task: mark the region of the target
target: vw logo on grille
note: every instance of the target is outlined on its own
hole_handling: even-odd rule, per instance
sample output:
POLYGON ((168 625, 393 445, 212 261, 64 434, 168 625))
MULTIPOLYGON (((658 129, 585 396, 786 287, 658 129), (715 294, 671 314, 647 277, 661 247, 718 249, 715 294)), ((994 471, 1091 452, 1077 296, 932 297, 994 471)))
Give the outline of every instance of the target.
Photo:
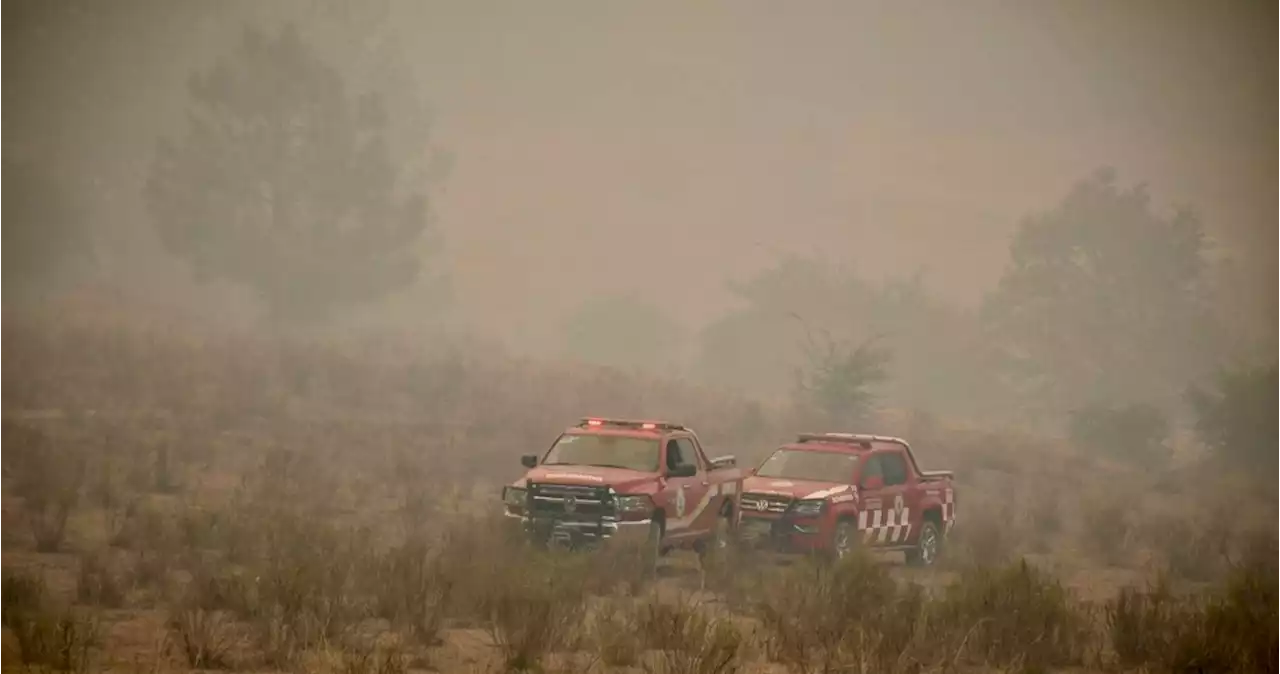
POLYGON ((761 499, 756 502, 756 509, 761 512, 767 511, 769 505, 768 501, 765 499, 761 499))
POLYGON ((572 496, 567 496, 564 500, 564 508, 565 512, 570 513, 575 513, 577 505, 577 501, 576 497, 572 496))

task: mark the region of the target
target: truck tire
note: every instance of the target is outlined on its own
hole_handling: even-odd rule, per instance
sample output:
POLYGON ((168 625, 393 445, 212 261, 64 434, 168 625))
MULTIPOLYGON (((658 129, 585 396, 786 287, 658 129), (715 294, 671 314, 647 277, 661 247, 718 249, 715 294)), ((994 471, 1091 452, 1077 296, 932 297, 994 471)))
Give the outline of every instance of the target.
POLYGON ((662 522, 656 518, 651 521, 647 538, 643 552, 642 567, 642 574, 649 579, 656 578, 658 561, 662 553, 661 545, 664 529, 662 522))
POLYGON ((833 561, 839 561, 847 557, 854 552, 858 544, 858 534, 854 521, 845 519, 838 521, 832 536, 829 554, 833 561))
POLYGON ((731 515, 721 514, 716 517, 711 536, 698 544, 696 548, 700 558, 704 558, 725 552, 730 544, 731 515))
POLYGON ((916 546, 905 553, 906 562, 909 566, 920 567, 925 567, 934 565, 942 552, 943 540, 939 529, 936 523, 930 520, 924 520, 916 546))

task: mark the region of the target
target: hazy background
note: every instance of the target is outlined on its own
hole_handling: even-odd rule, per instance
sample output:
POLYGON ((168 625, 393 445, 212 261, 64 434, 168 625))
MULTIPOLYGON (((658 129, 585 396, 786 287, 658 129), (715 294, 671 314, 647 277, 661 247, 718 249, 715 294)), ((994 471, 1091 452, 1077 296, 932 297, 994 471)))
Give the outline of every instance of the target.
MULTIPOLYGON (((182 137, 189 102, 187 79, 235 49, 247 24, 271 31, 288 22, 347 78, 352 89, 382 90, 395 128, 392 152, 430 188, 431 235, 419 244, 430 261, 418 283, 358 313, 359 320, 398 325, 442 324, 502 343, 516 352, 644 366, 658 361, 670 376, 701 376, 706 329, 742 305, 731 288, 792 256, 820 256, 868 281, 917 277, 927 295, 959 314, 973 311, 1005 271, 1012 234, 1024 216, 1053 208, 1077 182, 1101 166, 1114 166, 1122 186, 1146 182, 1159 210, 1187 204, 1199 214, 1221 257, 1231 257, 1217 299, 1236 329, 1273 347, 1276 319, 1275 6, 1260 2, 1138 1, 1116 2, 738 2, 721 5, 573 2, 240 2, 55 0, 4 4, 5 158, 36 159, 60 186, 57 198, 90 229, 95 263, 73 266, 78 282, 120 289, 136 301, 191 307, 219 320, 252 325, 261 308, 230 284, 200 283, 158 243, 142 194, 160 137, 182 137), (626 345, 627 328, 592 332, 592 324, 620 325, 630 314, 661 323, 664 342, 626 345), (592 319, 611 303, 634 309, 592 319)), ((767 390, 781 375, 754 383, 767 390)))

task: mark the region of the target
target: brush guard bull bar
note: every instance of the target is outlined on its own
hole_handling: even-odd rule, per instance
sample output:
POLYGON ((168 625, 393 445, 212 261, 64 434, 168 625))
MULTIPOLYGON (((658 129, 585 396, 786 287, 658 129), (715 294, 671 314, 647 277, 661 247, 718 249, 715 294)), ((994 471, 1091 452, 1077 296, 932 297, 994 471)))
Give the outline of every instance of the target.
POLYGON ((609 540, 617 537, 621 530, 634 529, 637 522, 621 522, 618 515, 615 491, 609 487, 531 483, 527 487, 524 515, 520 516, 524 531, 533 543, 570 549, 587 549, 597 547, 609 540))

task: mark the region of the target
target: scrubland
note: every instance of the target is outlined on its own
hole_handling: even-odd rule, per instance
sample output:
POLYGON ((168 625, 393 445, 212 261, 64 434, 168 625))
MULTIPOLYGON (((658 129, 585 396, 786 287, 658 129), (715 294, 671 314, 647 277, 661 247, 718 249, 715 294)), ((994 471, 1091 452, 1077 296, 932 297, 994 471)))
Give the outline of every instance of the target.
POLYGON ((801 429, 787 410, 658 378, 642 380, 610 370, 521 361, 470 347, 393 338, 273 338, 66 312, 12 316, 4 327, 3 516, 3 666, 33 671, 610 672, 1275 671, 1277 658, 1276 498, 1274 476, 1238 475, 1222 468, 1186 437, 1169 465, 1145 466, 1082 453, 1053 438, 1008 428, 979 428, 918 413, 884 410, 863 430, 909 438, 926 468, 954 469, 958 484, 958 526, 938 569, 908 569, 892 556, 859 556, 835 566, 805 559, 783 564, 730 552, 701 564, 694 555, 670 554, 656 579, 643 579, 626 549, 588 557, 531 550, 512 537, 498 514, 497 488, 520 472, 517 456, 546 446, 560 429, 587 414, 658 417, 689 423, 716 453, 735 453, 745 465, 801 429))

